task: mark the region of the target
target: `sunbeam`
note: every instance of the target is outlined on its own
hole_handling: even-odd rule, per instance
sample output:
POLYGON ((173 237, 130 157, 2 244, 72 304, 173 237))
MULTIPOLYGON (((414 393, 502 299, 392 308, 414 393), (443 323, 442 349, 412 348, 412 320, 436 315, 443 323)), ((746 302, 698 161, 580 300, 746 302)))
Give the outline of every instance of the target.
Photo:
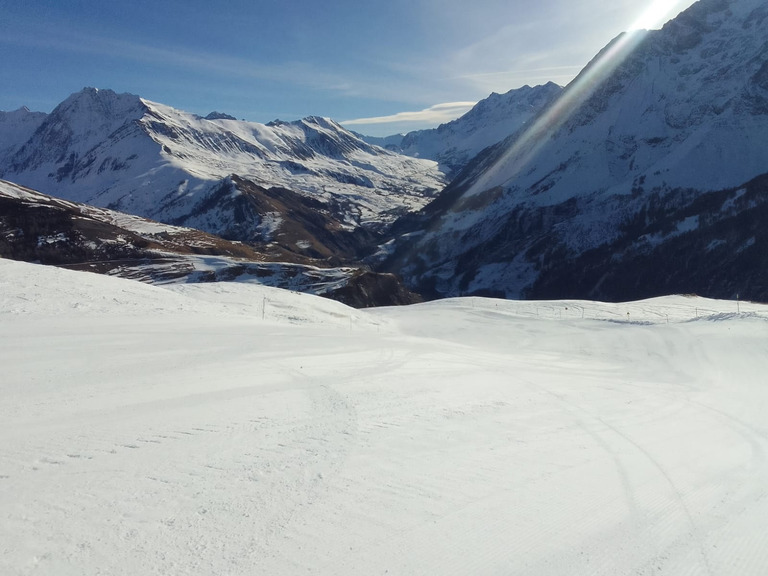
POLYGON ((634 51, 647 34, 646 28, 656 27, 685 2, 681 0, 655 0, 632 25, 628 31, 617 38, 602 51, 567 87, 559 99, 543 113, 475 183, 464 195, 467 196, 506 184, 516 176, 539 152, 552 136, 599 87, 634 51))
POLYGON ((655 0, 632 25, 629 29, 631 31, 643 29, 654 29, 660 27, 669 17, 673 13, 685 3, 683 0, 672 1, 666 0, 655 0))
POLYGON ((645 31, 638 30, 621 35, 596 57, 568 86, 559 99, 540 116, 481 177, 475 183, 464 195, 468 196, 498 186, 502 186, 511 180, 532 160, 551 137, 597 89, 608 76, 633 52, 645 35, 645 31))

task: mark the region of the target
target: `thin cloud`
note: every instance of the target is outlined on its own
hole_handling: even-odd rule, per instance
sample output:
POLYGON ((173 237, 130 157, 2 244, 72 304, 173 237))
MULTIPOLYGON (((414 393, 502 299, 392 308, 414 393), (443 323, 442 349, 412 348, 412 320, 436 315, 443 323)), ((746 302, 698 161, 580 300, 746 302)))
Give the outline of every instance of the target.
POLYGON ((364 125, 375 124, 412 123, 433 124, 447 122, 461 116, 472 108, 477 102, 450 102, 435 105, 420 111, 415 111, 401 112, 393 115, 385 116, 353 119, 340 122, 343 125, 364 125))
POLYGON ((385 81, 374 78, 322 69, 309 62, 290 60, 266 63, 243 57, 220 53, 202 52, 179 46, 173 48, 156 46, 122 39, 96 35, 84 32, 80 35, 71 30, 45 30, 47 32, 34 36, 11 33, 0 35, 0 45, 6 44, 32 48, 52 50, 61 53, 90 54, 146 64, 208 73, 234 79, 276 83, 333 93, 349 98, 376 98, 381 100, 402 101, 420 101, 438 99, 440 94, 434 91, 414 90, 406 81, 389 79, 385 81))
POLYGON ((144 63, 196 70, 202 70, 232 77, 250 78, 257 80, 276 81, 327 89, 342 92, 350 90, 350 83, 348 79, 337 75, 318 71, 309 65, 297 62, 284 62, 273 65, 257 64, 250 60, 226 55, 191 51, 181 47, 174 49, 164 48, 112 38, 89 35, 87 41, 51 35, 36 37, 7 36, 0 41, 30 47, 114 57, 144 63))

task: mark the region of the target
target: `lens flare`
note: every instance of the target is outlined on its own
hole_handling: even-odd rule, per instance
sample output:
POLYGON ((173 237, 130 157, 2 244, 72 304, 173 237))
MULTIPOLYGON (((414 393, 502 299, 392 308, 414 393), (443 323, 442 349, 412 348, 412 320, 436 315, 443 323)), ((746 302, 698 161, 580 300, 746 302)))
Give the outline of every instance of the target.
POLYGON ((554 104, 548 108, 470 188, 464 195, 466 196, 481 192, 497 186, 503 186, 513 179, 538 153, 554 134, 599 87, 634 51, 647 33, 647 28, 656 27, 660 24, 672 13, 685 5, 690 4, 690 0, 654 0, 630 28, 628 32, 621 35, 599 53, 597 57, 572 81, 554 104))
POLYGON ((554 134, 599 87, 606 78, 630 55, 645 36, 646 32, 641 30, 622 34, 604 49, 567 87, 559 98, 526 130, 518 137, 510 147, 471 187, 464 196, 482 192, 497 186, 503 186, 515 177, 538 153, 554 134))

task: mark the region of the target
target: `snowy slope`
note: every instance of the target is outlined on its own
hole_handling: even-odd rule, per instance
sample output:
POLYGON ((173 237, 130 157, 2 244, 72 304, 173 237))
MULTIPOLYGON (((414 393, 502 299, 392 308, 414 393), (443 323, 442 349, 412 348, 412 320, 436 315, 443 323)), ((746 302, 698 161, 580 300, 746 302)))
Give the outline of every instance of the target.
MULTIPOLYGON (((731 194, 768 170, 768 65, 765 49, 765 27, 768 22, 768 8, 762 0, 701 0, 659 30, 616 38, 565 90, 562 96, 523 131, 473 161, 429 209, 419 229, 427 231, 416 243, 411 235, 403 243, 403 261, 397 263, 414 284, 433 285, 438 294, 453 295, 468 292, 492 292, 512 296, 529 295, 543 267, 555 267, 608 244, 624 245, 643 240, 627 234, 639 227, 684 228, 696 222, 695 199, 708 192, 728 190, 731 194), (671 211, 683 215, 680 222, 664 220, 671 211)), ((622 293, 609 293, 601 297, 621 299, 622 293)), ((602 270, 608 271, 613 263, 608 256, 602 270)), ((738 238, 732 253, 748 238, 738 238)))
POLYGON ((186 285, 169 290, 118 279, 0 260, 0 351, 3 367, 0 412, 0 571, 5 574, 355 574, 680 575, 761 576, 768 565, 767 427, 768 307, 741 303, 676 297, 616 305, 587 302, 521 302, 463 299, 362 313, 327 300, 262 287, 224 284, 186 285))
POLYGON ((532 87, 526 85, 503 94, 492 93, 489 97, 479 102, 468 112, 459 118, 433 129, 414 131, 400 137, 394 136, 383 138, 363 137, 368 141, 409 156, 434 160, 451 176, 459 172, 475 156, 484 149, 498 143, 517 132, 521 129, 560 94, 562 87, 550 82, 544 85, 532 87))
MULTIPOLYGON (((230 205, 223 206, 216 193, 233 173, 263 188, 283 187, 318 201, 349 229, 370 222, 389 222, 399 213, 420 208, 445 183, 434 162, 409 158, 368 145, 329 119, 312 117, 291 123, 277 122, 265 125, 234 120, 217 113, 206 119, 131 95, 87 88, 63 101, 28 140, 16 142, 17 151, 0 166, 0 177, 63 198, 116 209, 168 223, 203 226, 205 231, 218 234, 231 230, 243 215, 230 205)), ((268 215, 254 214, 248 231, 253 235, 268 215)), ((14 135, 0 132, 4 142, 14 135)))

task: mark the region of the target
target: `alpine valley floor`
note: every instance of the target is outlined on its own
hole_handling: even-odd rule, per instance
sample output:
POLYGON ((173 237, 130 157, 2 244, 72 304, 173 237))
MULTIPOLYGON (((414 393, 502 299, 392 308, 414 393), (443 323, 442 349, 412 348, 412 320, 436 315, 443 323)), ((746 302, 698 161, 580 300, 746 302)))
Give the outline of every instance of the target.
POLYGON ((407 307, 359 311, 316 297, 245 284, 150 286, 125 280, 0 259, 0 573, 67 575, 227 574, 416 575, 765 575, 768 563, 768 306, 679 296, 622 304, 455 299, 407 307))

